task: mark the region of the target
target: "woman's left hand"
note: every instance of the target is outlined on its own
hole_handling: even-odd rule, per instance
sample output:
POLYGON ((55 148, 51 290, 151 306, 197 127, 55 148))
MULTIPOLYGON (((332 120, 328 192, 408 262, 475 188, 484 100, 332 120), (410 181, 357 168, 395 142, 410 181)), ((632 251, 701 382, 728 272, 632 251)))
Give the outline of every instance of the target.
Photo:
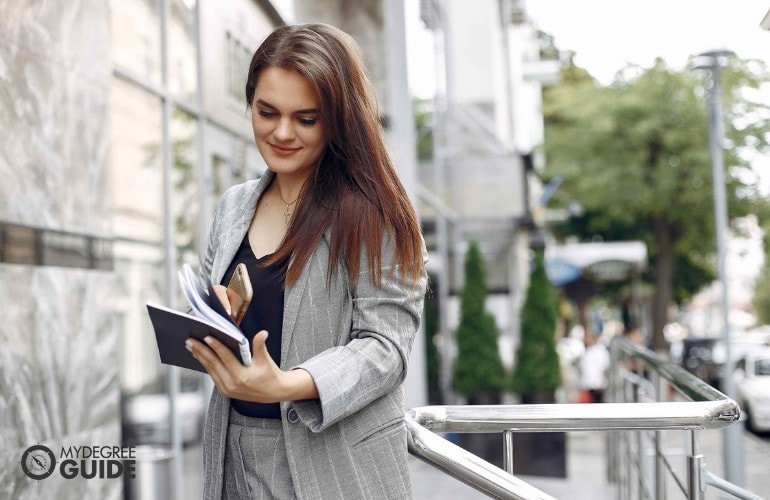
POLYGON ((308 372, 300 369, 287 372, 281 370, 268 353, 265 343, 268 335, 268 331, 262 330, 255 335, 252 344, 252 366, 244 366, 226 346, 211 336, 205 337, 205 344, 192 338, 187 339, 186 346, 210 375, 219 392, 224 396, 241 400, 263 403, 273 403, 287 400, 306 399, 318 397, 316 386, 308 372))

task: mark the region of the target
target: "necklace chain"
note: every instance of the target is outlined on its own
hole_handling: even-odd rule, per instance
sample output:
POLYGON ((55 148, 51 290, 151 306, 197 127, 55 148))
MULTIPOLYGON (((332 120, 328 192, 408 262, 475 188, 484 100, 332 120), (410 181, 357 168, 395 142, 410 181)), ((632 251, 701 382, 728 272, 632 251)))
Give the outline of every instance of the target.
POLYGON ((298 198, 290 202, 287 202, 283 197, 280 191, 278 189, 278 193, 281 200, 285 205, 285 209, 284 214, 285 224, 288 225, 289 223, 290 217, 291 215, 290 206, 297 202, 298 198))

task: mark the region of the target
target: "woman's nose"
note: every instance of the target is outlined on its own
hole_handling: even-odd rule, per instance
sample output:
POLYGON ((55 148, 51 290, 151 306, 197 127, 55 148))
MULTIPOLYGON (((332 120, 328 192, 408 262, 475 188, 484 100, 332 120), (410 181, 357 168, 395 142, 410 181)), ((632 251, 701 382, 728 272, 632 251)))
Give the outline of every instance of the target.
POLYGON ((278 122, 275 129, 274 134, 277 140, 284 141, 288 141, 294 139, 294 129, 290 119, 286 118, 281 118, 278 122))

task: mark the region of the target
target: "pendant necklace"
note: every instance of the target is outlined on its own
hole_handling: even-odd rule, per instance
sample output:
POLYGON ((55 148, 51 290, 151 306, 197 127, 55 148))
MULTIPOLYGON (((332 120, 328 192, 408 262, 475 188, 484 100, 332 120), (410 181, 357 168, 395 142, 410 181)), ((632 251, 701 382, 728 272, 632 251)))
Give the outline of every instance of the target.
POLYGON ((289 223, 290 218, 291 214, 290 207, 297 202, 298 198, 291 202, 287 202, 284 200, 280 190, 278 190, 279 196, 281 200, 285 205, 285 209, 284 214, 285 224, 288 225, 289 223))

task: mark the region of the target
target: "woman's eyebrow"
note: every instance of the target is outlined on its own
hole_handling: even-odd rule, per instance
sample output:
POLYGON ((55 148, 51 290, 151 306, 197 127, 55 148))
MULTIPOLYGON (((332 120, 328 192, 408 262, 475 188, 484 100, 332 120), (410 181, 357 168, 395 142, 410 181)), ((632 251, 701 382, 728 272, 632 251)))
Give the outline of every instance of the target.
MULTIPOLYGON (((321 112, 317 109, 313 108, 309 108, 305 109, 298 110, 293 112, 293 114, 318 114, 321 112)), ((277 111, 277 108, 271 104, 261 99, 257 99, 255 102, 260 105, 264 107, 272 109, 277 111)))
POLYGON ((258 99, 254 102, 264 107, 270 108, 275 110, 276 109, 274 106, 267 102, 261 99, 258 99))

